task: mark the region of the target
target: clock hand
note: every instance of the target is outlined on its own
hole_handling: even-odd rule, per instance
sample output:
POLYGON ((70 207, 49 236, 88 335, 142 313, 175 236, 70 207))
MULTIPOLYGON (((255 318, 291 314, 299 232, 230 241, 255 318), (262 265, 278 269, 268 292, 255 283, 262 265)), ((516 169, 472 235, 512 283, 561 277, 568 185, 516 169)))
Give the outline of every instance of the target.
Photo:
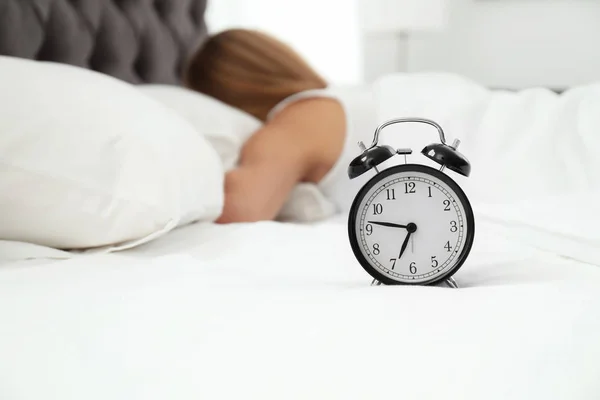
POLYGON ((374 221, 368 221, 368 223, 389 227, 400 228, 408 229, 407 225, 404 225, 386 222, 374 221))
POLYGON ((402 246, 398 259, 400 259, 407 248, 408 242, 411 238, 413 233, 417 231, 417 225, 412 222, 407 225, 407 228, 406 228, 408 232, 406 237, 402 245, 402 246))
POLYGON ((400 259, 407 248, 408 242, 412 234, 412 232, 408 232, 406 237, 402 245, 398 259, 400 259))

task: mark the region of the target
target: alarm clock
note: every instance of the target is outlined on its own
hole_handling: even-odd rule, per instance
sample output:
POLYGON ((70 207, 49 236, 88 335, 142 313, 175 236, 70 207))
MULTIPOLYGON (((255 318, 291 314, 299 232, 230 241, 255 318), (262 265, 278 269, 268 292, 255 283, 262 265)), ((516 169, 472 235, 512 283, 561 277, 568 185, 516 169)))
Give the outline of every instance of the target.
POLYGON ((475 232, 474 214, 469 201, 463 190, 445 171, 451 171, 469 177, 472 168, 466 157, 457 150, 460 141, 456 139, 452 145, 447 144, 442 127, 434 121, 421 118, 403 118, 388 121, 377 127, 371 146, 367 149, 363 142, 358 143, 362 152, 348 166, 348 177, 353 179, 371 170, 376 174, 359 190, 352 204, 348 219, 348 235, 353 252, 359 263, 372 278, 374 285, 433 285, 444 282, 451 287, 459 287, 452 277, 466 261, 473 243, 475 232), (413 154, 411 149, 395 149, 390 146, 378 144, 380 132, 387 126, 399 123, 422 123, 435 127, 439 134, 440 143, 433 143, 423 148, 422 154, 440 165, 439 170, 426 165, 406 163, 407 155, 413 154), (376 166, 396 155, 404 156, 405 164, 395 165, 380 171, 376 166))

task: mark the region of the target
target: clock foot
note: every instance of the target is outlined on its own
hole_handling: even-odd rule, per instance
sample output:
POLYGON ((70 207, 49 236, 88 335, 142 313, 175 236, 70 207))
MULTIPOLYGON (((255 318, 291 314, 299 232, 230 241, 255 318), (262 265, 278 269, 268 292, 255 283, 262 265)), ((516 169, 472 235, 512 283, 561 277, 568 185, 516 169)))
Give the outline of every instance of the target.
POLYGON ((447 279, 446 278, 445 283, 449 286, 447 287, 458 289, 456 288, 460 288, 459 287, 455 280, 451 277, 447 279))
POLYGON ((374 278, 371 284, 371 286, 379 286, 383 284, 379 281, 375 279, 374 278))

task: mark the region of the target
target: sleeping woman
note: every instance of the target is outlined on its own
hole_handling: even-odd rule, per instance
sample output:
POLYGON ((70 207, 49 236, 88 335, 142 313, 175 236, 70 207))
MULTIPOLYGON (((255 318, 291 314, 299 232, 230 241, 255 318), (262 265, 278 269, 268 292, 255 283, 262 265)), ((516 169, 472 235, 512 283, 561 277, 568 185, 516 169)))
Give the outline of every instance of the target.
MULTIPOLYGON (((263 126, 248 139, 242 149, 237 167, 226 174, 224 211, 217 222, 245 222, 275 219, 297 185, 302 182, 315 184, 321 193, 342 213, 347 212, 356 193, 364 182, 361 178, 349 180, 346 173, 350 161, 360 153, 356 142, 370 143, 374 129, 382 122, 378 117, 418 116, 433 119, 442 125, 448 137, 458 137, 464 141, 461 148, 475 167, 470 178, 460 185, 468 191, 472 201, 498 203, 522 201, 528 197, 558 195, 565 193, 600 189, 600 159, 595 152, 600 146, 597 128, 600 124, 600 83, 573 88, 560 95, 543 88, 533 88, 517 92, 494 91, 458 75, 438 73, 395 74, 383 78, 378 85, 362 87, 358 90, 330 86, 292 48, 269 36, 255 31, 235 29, 212 36, 195 56, 189 66, 186 77, 188 87, 251 114, 263 122, 263 126)), ((423 132, 411 127, 411 137, 402 136, 402 147, 419 148, 423 132)))
POLYGON ((316 184, 324 195, 341 211, 349 208, 353 194, 348 192, 354 187, 345 174, 351 155, 356 156, 357 151, 346 152, 345 147, 351 142, 356 148, 356 141, 349 141, 349 133, 355 131, 373 132, 374 126, 369 110, 372 106, 363 92, 358 96, 331 87, 293 50, 285 44, 265 34, 252 30, 234 29, 212 36, 191 60, 186 75, 186 83, 189 88, 210 96, 250 114, 262 121, 264 125, 248 139, 242 149, 237 167, 227 173, 225 180, 225 203, 223 212, 217 222, 223 223, 271 220, 276 217, 296 185, 301 182, 316 184), (347 109, 361 109, 360 113, 348 113, 347 109))

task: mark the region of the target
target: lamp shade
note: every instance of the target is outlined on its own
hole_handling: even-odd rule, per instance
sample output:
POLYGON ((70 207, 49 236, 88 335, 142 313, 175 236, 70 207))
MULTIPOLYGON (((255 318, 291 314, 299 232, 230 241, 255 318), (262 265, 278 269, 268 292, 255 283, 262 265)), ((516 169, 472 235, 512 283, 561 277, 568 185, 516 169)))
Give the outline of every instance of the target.
POLYGON ((446 10, 448 0, 360 0, 360 7, 362 18, 363 28, 367 33, 390 32, 423 31, 436 31, 440 30, 445 26, 446 20, 446 10))

